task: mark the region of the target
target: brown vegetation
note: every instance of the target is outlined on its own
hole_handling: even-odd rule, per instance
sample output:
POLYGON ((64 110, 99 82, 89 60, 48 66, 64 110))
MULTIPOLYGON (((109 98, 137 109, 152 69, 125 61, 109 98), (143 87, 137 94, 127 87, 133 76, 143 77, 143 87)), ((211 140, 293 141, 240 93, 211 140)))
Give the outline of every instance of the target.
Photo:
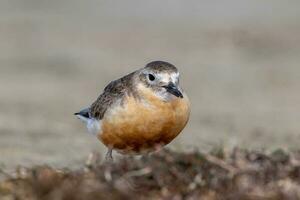
POLYGON ((62 200, 97 199, 200 199, 245 199, 300 199, 300 152, 287 153, 281 150, 272 153, 252 152, 235 148, 232 152, 227 153, 222 150, 216 150, 209 154, 203 154, 199 152, 185 153, 178 153, 166 150, 147 156, 139 157, 124 157, 113 163, 102 163, 100 156, 93 153, 83 169, 73 171, 66 169, 59 170, 46 166, 42 166, 31 168, 19 168, 14 175, 5 174, 8 178, 0 183, 0 199, 41 199, 45 200, 52 199, 62 200))

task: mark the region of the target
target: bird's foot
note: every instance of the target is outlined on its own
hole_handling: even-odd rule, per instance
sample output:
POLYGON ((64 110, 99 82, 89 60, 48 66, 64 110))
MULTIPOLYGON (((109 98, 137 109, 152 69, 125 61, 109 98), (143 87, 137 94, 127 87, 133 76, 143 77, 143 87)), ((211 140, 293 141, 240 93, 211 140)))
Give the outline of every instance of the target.
POLYGON ((112 151, 112 149, 108 149, 108 150, 105 157, 105 161, 109 163, 113 162, 112 151))

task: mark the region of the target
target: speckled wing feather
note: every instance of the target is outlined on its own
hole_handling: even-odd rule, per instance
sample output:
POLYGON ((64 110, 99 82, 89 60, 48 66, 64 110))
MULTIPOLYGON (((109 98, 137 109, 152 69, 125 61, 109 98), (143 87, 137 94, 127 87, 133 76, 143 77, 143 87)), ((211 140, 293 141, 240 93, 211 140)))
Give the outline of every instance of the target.
POLYGON ((126 94, 130 95, 131 94, 135 95, 134 88, 132 84, 132 79, 134 75, 135 72, 132 73, 127 75, 121 78, 111 82, 106 86, 103 92, 93 104, 91 105, 90 110, 91 117, 101 120, 104 116, 105 112, 118 100, 120 99, 122 100, 126 94))

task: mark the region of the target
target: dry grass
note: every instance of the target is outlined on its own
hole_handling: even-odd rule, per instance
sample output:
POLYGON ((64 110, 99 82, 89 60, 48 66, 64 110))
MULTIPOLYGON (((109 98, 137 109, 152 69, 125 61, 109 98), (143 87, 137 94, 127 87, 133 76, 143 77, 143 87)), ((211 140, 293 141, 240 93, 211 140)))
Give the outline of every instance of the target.
POLYGON ((241 199, 300 199, 300 152, 287 153, 279 149, 273 153, 253 152, 239 149, 235 149, 228 154, 222 150, 216 150, 207 155, 199 152, 185 153, 178 153, 167 150, 140 158, 130 157, 123 158, 113 163, 102 163, 100 156, 96 154, 91 155, 83 169, 73 171, 66 169, 56 169, 46 166, 41 166, 28 169, 24 168, 17 169, 15 174, 11 175, 6 174, 7 179, 0 183, 0 199, 41 199, 45 200, 52 199, 62 200, 97 199, 197 199, 241 199))

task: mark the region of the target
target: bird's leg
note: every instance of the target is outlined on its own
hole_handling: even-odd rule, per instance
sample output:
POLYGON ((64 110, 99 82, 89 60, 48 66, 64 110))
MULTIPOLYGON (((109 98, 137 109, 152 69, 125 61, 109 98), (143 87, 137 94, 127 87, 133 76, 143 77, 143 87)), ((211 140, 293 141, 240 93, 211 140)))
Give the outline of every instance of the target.
POLYGON ((112 153, 112 149, 110 148, 108 148, 108 150, 106 154, 105 159, 107 162, 112 162, 113 160, 112 153))

